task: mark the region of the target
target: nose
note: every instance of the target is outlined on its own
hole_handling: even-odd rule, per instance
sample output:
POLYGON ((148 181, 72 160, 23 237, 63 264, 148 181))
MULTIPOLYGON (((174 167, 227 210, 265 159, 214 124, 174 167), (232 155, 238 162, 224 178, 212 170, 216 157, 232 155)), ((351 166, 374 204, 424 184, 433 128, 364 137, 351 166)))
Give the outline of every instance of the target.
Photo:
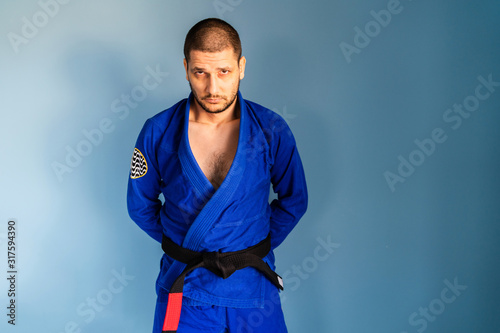
POLYGON ((207 88, 207 93, 209 93, 211 95, 217 95, 218 93, 218 84, 216 75, 210 75, 208 82, 207 88))

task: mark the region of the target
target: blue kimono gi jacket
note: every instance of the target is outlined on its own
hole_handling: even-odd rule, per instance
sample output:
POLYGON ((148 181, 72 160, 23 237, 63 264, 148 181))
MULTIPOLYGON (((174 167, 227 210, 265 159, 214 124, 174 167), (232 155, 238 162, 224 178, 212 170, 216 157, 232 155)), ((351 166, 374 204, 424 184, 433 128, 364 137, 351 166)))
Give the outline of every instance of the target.
MULTIPOLYGON (((160 243, 164 234, 176 243, 188 249, 200 252, 220 251, 225 252, 242 250, 259 243, 270 233, 272 249, 276 248, 294 227, 305 212, 307 205, 307 191, 303 168, 292 133, 284 120, 274 112, 255 103, 243 99, 238 91, 240 115, 239 142, 233 162, 222 184, 216 191, 197 164, 189 145, 188 132, 190 103, 192 95, 164 111, 147 120, 138 138, 134 152, 128 186, 127 202, 129 214, 139 227, 160 243), (270 183, 278 197, 269 204, 270 183), (160 200, 161 193, 164 200, 160 200)), ((202 303, 228 307, 247 308, 263 306, 264 294, 276 287, 261 273, 251 267, 247 267, 224 279, 203 268, 197 269, 186 276, 184 287, 185 304, 198 304, 202 303)), ((162 288, 168 291, 174 281, 184 268, 184 264, 163 255, 161 262, 161 270, 157 280, 157 291, 162 288)), ((274 270, 274 255, 272 250, 263 260, 274 270)))

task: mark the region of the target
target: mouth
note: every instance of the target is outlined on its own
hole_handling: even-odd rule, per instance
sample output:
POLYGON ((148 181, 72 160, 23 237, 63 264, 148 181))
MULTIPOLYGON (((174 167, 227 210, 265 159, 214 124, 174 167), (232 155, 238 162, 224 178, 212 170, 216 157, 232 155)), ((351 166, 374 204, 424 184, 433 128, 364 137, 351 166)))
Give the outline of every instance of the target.
POLYGON ((225 99, 218 97, 206 97, 208 98, 204 98, 202 99, 208 103, 213 104, 217 104, 223 101, 225 99))

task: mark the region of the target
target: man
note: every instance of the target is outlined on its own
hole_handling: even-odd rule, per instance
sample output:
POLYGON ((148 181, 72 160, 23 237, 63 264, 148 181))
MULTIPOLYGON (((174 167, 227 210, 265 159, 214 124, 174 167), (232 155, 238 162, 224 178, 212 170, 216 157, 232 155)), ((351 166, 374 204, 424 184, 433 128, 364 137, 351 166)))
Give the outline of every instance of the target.
POLYGON ((241 54, 241 46, 238 34, 232 26, 220 19, 206 19, 193 26, 186 36, 184 48, 186 77, 191 89, 191 96, 147 120, 138 138, 132 160, 127 200, 130 217, 146 232, 161 244, 164 251, 156 288, 158 297, 153 332, 287 332, 277 291, 283 287, 281 279, 274 271, 274 249, 283 241, 305 212, 307 204, 307 192, 303 169, 293 136, 285 121, 275 113, 255 103, 243 99, 239 91, 239 81, 244 78, 246 60, 241 54), (278 198, 268 203, 270 183, 278 198), (164 198, 164 203, 158 198, 161 193, 164 198))

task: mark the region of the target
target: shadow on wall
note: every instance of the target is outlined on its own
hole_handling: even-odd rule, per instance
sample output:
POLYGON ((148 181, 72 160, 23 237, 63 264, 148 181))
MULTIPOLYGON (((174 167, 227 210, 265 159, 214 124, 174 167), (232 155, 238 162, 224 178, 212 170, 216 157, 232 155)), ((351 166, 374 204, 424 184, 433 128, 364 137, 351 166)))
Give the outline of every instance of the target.
MULTIPOLYGON (((283 260, 278 262, 280 274, 287 275, 288 284, 286 294, 295 300, 286 305, 290 314, 296 309, 294 302, 303 295, 307 294, 307 299, 313 299, 319 296, 320 291, 311 284, 311 280, 299 280, 304 283, 300 289, 294 290, 300 286, 290 282, 292 278, 298 279, 293 273, 286 274, 288 267, 286 263, 291 257, 294 264, 302 262, 305 254, 311 253, 311 243, 316 244, 319 230, 332 229, 332 225, 324 222, 337 199, 337 185, 341 176, 339 147, 340 139, 334 130, 335 126, 329 122, 334 118, 335 106, 328 102, 329 85, 320 85, 325 79, 319 80, 315 71, 316 65, 311 66, 310 59, 306 59, 305 53, 297 43, 288 38, 268 39, 264 38, 254 45, 259 51, 250 50, 246 53, 248 64, 243 91, 244 96, 249 95, 257 97, 248 97, 280 114, 287 122, 293 131, 305 170, 309 195, 308 211, 277 253, 283 260)), ((311 331, 321 331, 330 315, 323 311, 310 311, 302 309, 301 311, 310 323, 316 323, 311 327, 311 331)), ((298 324, 292 318, 288 318, 289 324, 298 324)))
MULTIPOLYGON (((77 236, 69 242, 65 239, 48 244, 58 253, 57 249, 65 248, 61 262, 71 260, 62 273, 64 281, 73 281, 75 285, 69 288, 78 292, 61 303, 77 307, 81 300, 85 300, 87 295, 94 295, 110 278, 111 272, 124 270, 128 276, 146 275, 149 279, 136 280, 126 291, 132 295, 113 302, 114 305, 101 304, 111 315, 116 302, 124 302, 142 297, 153 297, 155 291, 152 287, 160 256, 144 255, 156 248, 160 254, 160 247, 151 240, 129 219, 126 208, 126 194, 128 175, 133 147, 141 126, 147 116, 142 111, 146 109, 158 110, 157 106, 148 108, 154 101, 150 92, 160 86, 167 74, 153 64, 149 66, 138 65, 123 52, 106 44, 91 40, 72 42, 61 55, 61 64, 58 71, 61 88, 68 93, 62 108, 53 111, 54 117, 52 128, 47 129, 47 149, 51 157, 53 182, 59 193, 55 200, 60 200, 62 208, 55 220, 58 234, 77 236), (145 295, 143 287, 147 283, 149 294, 145 295), (152 268, 156 271, 148 275, 152 268)), ((65 320, 75 320, 80 328, 98 323, 91 319, 79 314, 65 320)))
MULTIPOLYGON (((328 110, 324 110, 325 99, 317 97, 326 93, 327 87, 317 85, 318 80, 315 73, 298 45, 290 40, 282 38, 269 40, 264 39, 258 44, 259 52, 250 52, 249 64, 251 72, 247 73, 248 77, 245 88, 252 95, 258 96, 255 101, 262 104, 280 114, 287 122, 294 133, 305 170, 308 184, 309 198, 309 207, 305 218, 314 221, 325 214, 327 209, 333 201, 336 179, 340 175, 334 164, 334 160, 338 159, 336 152, 337 140, 324 114, 334 112, 334 105, 328 110), (267 95, 262 96, 263 92, 267 95)), ((311 235, 312 239, 318 235, 311 235)))
POLYGON ((53 110, 52 129, 47 131, 47 150, 52 159, 51 167, 55 186, 59 188, 59 194, 63 209, 57 217, 59 232, 81 235, 72 244, 73 248, 67 250, 73 253, 82 261, 90 264, 90 271, 97 269, 109 270, 105 260, 95 261, 92 255, 101 246, 108 249, 119 243, 119 237, 117 218, 126 216, 125 205, 126 183, 130 156, 124 161, 121 157, 123 146, 120 142, 120 131, 121 121, 111 107, 112 101, 130 88, 133 77, 130 73, 131 60, 127 55, 100 42, 89 40, 71 42, 61 56, 58 81, 62 90, 66 92, 65 102, 59 110, 53 110), (87 240, 92 238, 95 249, 91 251, 80 250, 88 248, 87 240), (73 221, 69 225, 62 221, 73 221))

